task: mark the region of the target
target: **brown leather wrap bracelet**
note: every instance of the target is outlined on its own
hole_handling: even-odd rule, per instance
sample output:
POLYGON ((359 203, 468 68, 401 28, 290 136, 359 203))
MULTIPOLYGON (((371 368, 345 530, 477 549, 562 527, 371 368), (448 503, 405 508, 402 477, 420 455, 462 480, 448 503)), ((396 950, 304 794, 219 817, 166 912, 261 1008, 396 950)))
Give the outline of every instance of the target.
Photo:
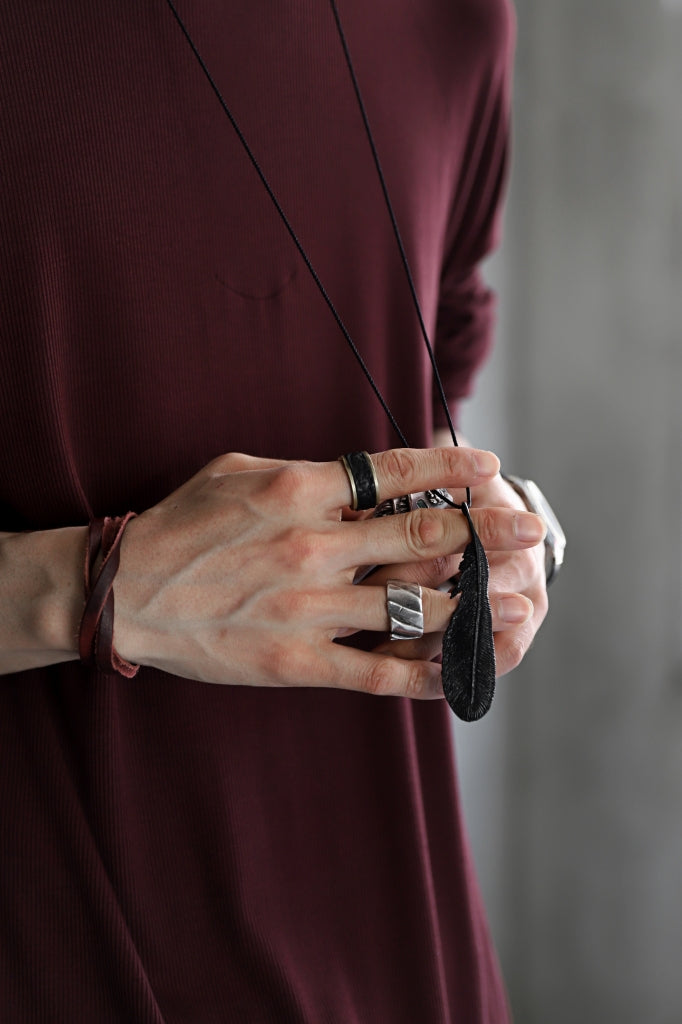
POLYGON ((113 644, 114 622, 114 604, 113 583, 119 567, 121 541, 126 527, 136 513, 130 511, 123 517, 94 518, 89 524, 84 576, 85 604, 79 631, 79 656, 84 664, 106 674, 117 674, 127 678, 133 678, 140 668, 124 659, 115 651, 113 644))

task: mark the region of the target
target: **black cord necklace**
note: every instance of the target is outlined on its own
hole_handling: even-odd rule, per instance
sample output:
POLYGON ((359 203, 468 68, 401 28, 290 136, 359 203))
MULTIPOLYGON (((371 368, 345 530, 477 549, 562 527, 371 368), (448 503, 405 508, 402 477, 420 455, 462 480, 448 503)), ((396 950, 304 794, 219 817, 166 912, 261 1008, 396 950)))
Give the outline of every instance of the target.
MULTIPOLYGON (((444 694, 454 712, 465 721, 477 720, 489 710, 494 695, 495 677, 495 661, 491 614, 488 596, 488 565, 486 556, 470 515, 471 493, 467 486, 465 501, 459 505, 438 491, 445 502, 464 513, 471 535, 460 565, 459 578, 450 596, 460 594, 460 599, 444 635, 442 673, 444 694)), ((165 0, 210 86, 310 274, 402 445, 407 448, 408 443, 396 420, 279 201, 172 0, 165 0)), ((364 103, 335 0, 330 0, 330 5, 397 245, 424 343, 428 353, 439 395, 454 444, 458 443, 448 404, 423 316, 364 103)))

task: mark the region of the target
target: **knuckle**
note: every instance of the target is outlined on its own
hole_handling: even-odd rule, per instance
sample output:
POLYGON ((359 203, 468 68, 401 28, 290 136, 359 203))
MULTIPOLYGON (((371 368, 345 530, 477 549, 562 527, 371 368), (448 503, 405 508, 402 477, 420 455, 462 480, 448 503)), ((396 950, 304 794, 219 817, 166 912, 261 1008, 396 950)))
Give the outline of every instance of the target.
POLYGON ((400 492, 402 488, 403 481, 413 474, 416 464, 416 453, 411 449, 392 449, 381 454, 379 458, 379 463, 382 476, 384 477, 389 488, 395 487, 400 492))
POLYGON ((285 534, 283 546, 285 552, 283 560, 287 568, 291 571, 299 571, 308 575, 317 571, 322 560, 323 540, 321 536, 303 527, 292 527, 285 534))
POLYGON ((285 466, 270 471, 267 487, 267 496, 283 510, 288 511, 300 501, 302 488, 304 480, 304 474, 299 463, 290 463, 285 466))
POLYGON ((411 570, 401 570, 401 578, 407 581, 419 583, 425 587, 434 587, 438 586, 451 577, 457 571, 457 563, 451 557, 438 555, 432 558, 428 558, 412 567, 411 570))
POLYGON ((416 662, 389 657, 385 657, 373 664, 367 671, 361 683, 361 689, 365 692, 376 696, 397 695, 413 698, 420 698, 424 696, 428 684, 420 664, 416 662))
POLYGON ((212 460, 208 465, 207 469, 212 476, 221 476, 230 473, 238 472, 245 469, 250 458, 242 453, 230 452, 221 455, 212 460))
POLYGON ((476 526, 484 546, 485 547, 489 546, 496 547, 500 541, 501 534, 499 518, 494 509, 490 508, 482 508, 477 510, 476 517, 476 526))
POLYGON ((421 698, 424 694, 426 682, 423 671, 417 663, 409 662, 403 662, 403 692, 405 697, 412 698, 421 698))
POLYGON ((380 696, 390 694, 395 691, 394 678, 394 666, 391 659, 387 658, 383 658, 374 662, 366 671, 363 678, 360 681, 361 685, 360 688, 369 694, 380 696))
POLYGON ((257 608, 258 615, 262 623, 270 623, 279 626, 292 622, 299 621, 305 614, 305 605, 307 601, 307 597, 303 592, 278 590, 269 591, 261 596, 258 601, 257 608))
POLYGON ((267 482, 265 488, 265 498, 281 513, 294 514, 309 507, 310 500, 315 491, 316 484, 315 475, 315 464, 310 462, 298 461, 267 471, 267 482))
POLYGON ((286 621, 291 620, 299 623, 304 622, 310 618, 314 611, 316 606, 316 598, 314 594, 308 591, 302 590, 289 592, 281 602, 282 616, 286 621))
POLYGON ((441 472, 443 476, 452 476, 463 481, 475 479, 478 474, 476 461, 473 449, 461 445, 456 447, 447 447, 439 452, 442 467, 441 472))
POLYGON ((444 538, 444 526, 441 516, 429 509, 416 510, 402 517, 403 528, 405 532, 405 538, 408 548, 411 552, 420 556, 436 547, 444 538))
POLYGON ((439 584, 447 580, 454 575, 458 568, 460 559, 458 555, 455 559, 451 556, 437 556, 431 560, 429 568, 431 576, 435 582, 439 584))

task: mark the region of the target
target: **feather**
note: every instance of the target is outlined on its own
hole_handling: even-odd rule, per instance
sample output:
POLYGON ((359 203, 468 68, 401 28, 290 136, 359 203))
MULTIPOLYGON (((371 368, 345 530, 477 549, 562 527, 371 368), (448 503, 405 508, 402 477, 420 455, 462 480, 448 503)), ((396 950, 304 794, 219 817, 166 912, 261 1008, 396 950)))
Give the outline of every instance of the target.
POLYGON ((443 640, 442 669, 443 690, 448 703, 457 716, 466 721, 475 721, 485 715, 491 706, 495 687, 495 656, 492 627, 492 618, 488 594, 488 564, 484 549, 474 527, 467 505, 465 501, 461 507, 470 527, 472 538, 465 550, 459 568, 459 577, 451 596, 460 595, 460 600, 445 631, 443 640))

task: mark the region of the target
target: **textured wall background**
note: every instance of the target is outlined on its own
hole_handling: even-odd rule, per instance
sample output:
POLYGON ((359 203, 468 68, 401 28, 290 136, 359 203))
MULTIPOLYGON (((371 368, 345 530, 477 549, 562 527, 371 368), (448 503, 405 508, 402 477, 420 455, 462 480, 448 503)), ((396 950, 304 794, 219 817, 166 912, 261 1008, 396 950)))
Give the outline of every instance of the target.
POLYGON ((567 564, 552 594, 550 617, 521 669, 498 683, 498 698, 487 721, 457 729, 464 797, 479 869, 518 1024, 679 1024, 682 1019, 682 110, 682 2, 678 0, 517 0, 519 31, 515 108, 515 157, 504 247, 491 269, 501 297, 500 347, 463 422, 467 436, 498 451, 509 470, 536 478, 557 508, 569 538, 567 564))

